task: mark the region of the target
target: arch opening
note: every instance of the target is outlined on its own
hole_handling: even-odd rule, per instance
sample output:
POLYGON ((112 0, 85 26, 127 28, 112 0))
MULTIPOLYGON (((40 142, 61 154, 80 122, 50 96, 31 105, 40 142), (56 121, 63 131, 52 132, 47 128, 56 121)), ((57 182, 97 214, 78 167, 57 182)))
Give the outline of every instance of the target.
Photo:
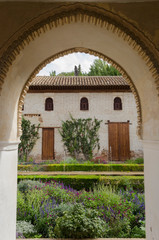
POLYGON ((69 49, 65 51, 59 53, 55 55, 50 57, 40 64, 35 69, 26 82, 21 93, 18 104, 18 120, 17 124, 18 128, 18 136, 20 136, 21 132, 21 127, 22 111, 22 107, 24 104, 24 100, 30 85, 34 77, 38 74, 40 70, 46 66, 47 64, 56 59, 60 57, 62 57, 68 54, 73 53, 79 52, 93 55, 98 57, 102 59, 110 64, 114 67, 119 71, 130 86, 130 88, 135 97, 137 112, 137 131, 136 129, 137 134, 141 139, 142 137, 142 116, 141 105, 139 95, 137 90, 133 82, 130 77, 122 67, 114 61, 101 53, 95 51, 91 49, 81 48, 80 48, 76 47, 78 48, 69 49))

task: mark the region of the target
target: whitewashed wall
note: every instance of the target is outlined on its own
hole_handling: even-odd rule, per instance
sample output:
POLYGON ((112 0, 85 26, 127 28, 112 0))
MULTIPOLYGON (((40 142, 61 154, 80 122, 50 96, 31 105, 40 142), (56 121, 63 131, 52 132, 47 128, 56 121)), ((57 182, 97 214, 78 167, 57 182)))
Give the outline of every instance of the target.
MULTIPOLYGON (((54 135, 55 143, 54 147, 55 153, 55 158, 64 158, 64 153, 63 144, 62 144, 60 135, 58 131, 61 125, 61 121, 69 119, 69 113, 75 118, 86 118, 90 117, 92 118, 96 117, 98 119, 103 120, 99 133, 100 135, 100 153, 104 150, 108 150, 108 125, 104 124, 109 120, 113 122, 124 122, 129 120, 131 124, 129 130, 130 128, 130 148, 132 156, 137 157, 142 155, 142 144, 139 138, 136 133, 137 129, 137 113, 135 100, 133 94, 129 92, 117 92, 89 93, 79 93, 28 93, 25 99, 24 109, 23 114, 41 114, 41 116, 25 116, 25 118, 30 120, 33 123, 38 124, 42 127, 55 127, 55 137, 54 135), (89 111, 80 111, 80 99, 83 97, 87 97, 89 101, 89 111), (45 111, 45 99, 49 97, 53 98, 54 106, 54 111, 45 111), (114 110, 113 101, 115 97, 120 97, 122 100, 122 110, 114 110)), ((39 160, 41 159, 42 149, 42 130, 41 127, 39 133, 40 137, 30 155, 39 160)))

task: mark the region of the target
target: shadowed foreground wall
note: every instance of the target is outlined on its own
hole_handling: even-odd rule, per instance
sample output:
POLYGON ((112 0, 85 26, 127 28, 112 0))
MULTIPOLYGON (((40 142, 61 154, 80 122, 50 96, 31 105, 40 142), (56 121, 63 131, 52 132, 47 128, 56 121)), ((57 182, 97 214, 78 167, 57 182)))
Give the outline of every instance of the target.
POLYGON ((17 123, 18 103, 21 92, 25 84, 37 67, 47 59, 71 48, 85 48, 102 54, 120 65, 123 70, 127 73, 134 84, 139 95, 142 113, 142 136, 144 148, 145 172, 146 210, 146 222, 147 240, 159 240, 159 210, 158 205, 159 193, 158 189, 159 175, 159 107, 158 86, 159 82, 158 73, 159 59, 158 61, 159 33, 159 2, 145 2, 147 3, 115 4, 74 4, 72 5, 60 3, 53 4, 33 3, 0 3, 0 84, 1 88, 0 103, 0 209, 0 239, 7 240, 15 240, 16 192, 16 177, 17 155, 18 138, 17 137, 17 123), (56 16, 59 15, 52 28, 43 26, 41 22, 56 16), (31 32, 35 25, 38 31, 31 35, 27 35, 27 31, 31 32), (64 15, 66 16, 62 21, 60 17, 64 15), (100 21, 96 16, 101 16, 100 21), (101 21, 105 18, 105 24, 101 21), (117 22, 116 27, 112 24, 117 22), (107 19, 111 21, 108 25, 107 19))

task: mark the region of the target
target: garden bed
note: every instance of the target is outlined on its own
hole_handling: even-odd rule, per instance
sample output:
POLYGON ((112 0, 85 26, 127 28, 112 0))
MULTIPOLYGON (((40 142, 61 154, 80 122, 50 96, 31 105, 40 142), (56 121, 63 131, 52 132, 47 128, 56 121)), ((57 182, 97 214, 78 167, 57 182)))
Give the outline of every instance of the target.
POLYGON ((127 185, 127 190, 116 190, 111 186, 106 186, 102 184, 93 187, 93 189, 88 191, 84 190, 78 191, 61 183, 53 182, 48 182, 44 183, 37 181, 30 181, 21 181, 18 185, 17 210, 17 237, 21 238, 24 236, 28 238, 72 238, 76 239, 93 238, 144 238, 145 236, 144 222, 145 218, 145 213, 144 194, 137 191, 132 191, 127 185))

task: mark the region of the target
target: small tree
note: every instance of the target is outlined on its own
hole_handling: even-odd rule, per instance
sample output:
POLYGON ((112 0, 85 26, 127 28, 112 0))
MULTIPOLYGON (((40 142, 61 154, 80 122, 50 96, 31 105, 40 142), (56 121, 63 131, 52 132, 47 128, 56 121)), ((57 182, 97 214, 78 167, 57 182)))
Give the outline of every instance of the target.
POLYGON ((28 156, 29 154, 33 148, 36 142, 39 137, 39 131, 40 123, 36 128, 35 124, 30 124, 32 123, 28 120, 24 119, 24 116, 22 119, 22 125, 21 123, 22 130, 22 134, 20 138, 20 142, 21 141, 19 145, 18 150, 19 159, 24 160, 22 161, 28 160, 28 156))
POLYGON ((93 156, 93 151, 95 148, 100 149, 99 140, 98 129, 99 131, 101 121, 96 119, 96 117, 93 121, 91 118, 85 119, 76 119, 71 116, 71 120, 63 121, 62 122, 62 129, 60 130, 59 131, 63 141, 64 145, 67 149, 71 156, 77 158, 75 159, 79 159, 80 154, 83 154, 85 160, 90 160, 93 156))
POLYGON ((78 76, 82 76, 82 74, 81 65, 79 63, 78 68, 78 76))
POLYGON ((78 69, 76 65, 75 64, 74 71, 75 76, 78 76, 78 69))
POLYGON ((49 72, 50 76, 56 76, 56 71, 51 70, 53 71, 49 72))

